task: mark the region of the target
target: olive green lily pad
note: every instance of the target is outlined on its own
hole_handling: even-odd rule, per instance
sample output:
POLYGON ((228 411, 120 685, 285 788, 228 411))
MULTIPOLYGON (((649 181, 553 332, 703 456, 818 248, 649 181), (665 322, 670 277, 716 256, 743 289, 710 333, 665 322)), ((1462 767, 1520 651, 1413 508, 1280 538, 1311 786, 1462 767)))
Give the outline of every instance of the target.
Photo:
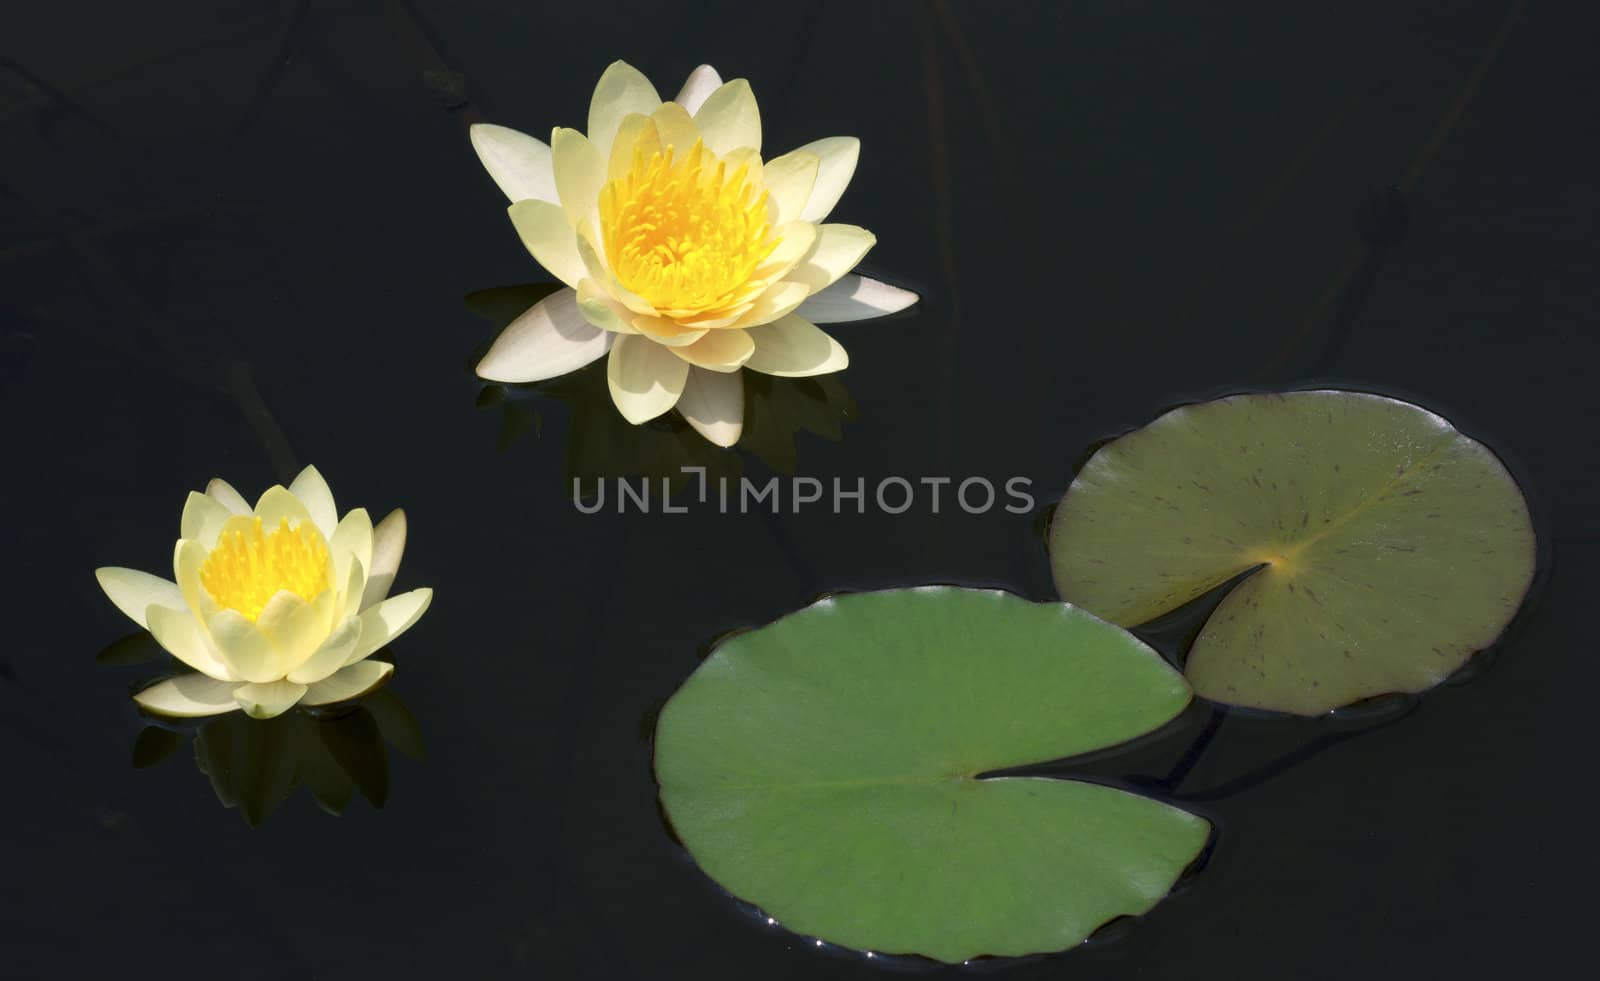
POLYGON ((1034 776, 982 777, 986 772, 1055 760, 1111 746, 1156 729, 1180 712, 1192 697, 1182 677, 1132 635, 1068 604, 1035 604, 1009 594, 944 586, 833 597, 721 644, 664 706, 657 726, 655 764, 664 814, 702 869, 725 888, 797 933, 865 951, 919 954, 953 963, 980 955, 1020 955, 1072 947, 1109 919, 1143 913, 1163 898, 1209 839, 1206 820, 1160 802, 1102 785, 1034 776))
POLYGON ((1173 410, 1143 428, 1104 445, 1084 466, 1055 512, 1048 542, 1060 596, 1123 626, 1146 622, 1247 573, 1210 616, 1190 650, 1185 670, 1198 695, 1217 701, 1311 716, 1382 693, 1422 691, 1438 683, 1498 637, 1521 604, 1535 572, 1536 542, 1525 500, 1514 480, 1494 454, 1431 412, 1402 401, 1361 392, 1306 391, 1235 396, 1173 410))

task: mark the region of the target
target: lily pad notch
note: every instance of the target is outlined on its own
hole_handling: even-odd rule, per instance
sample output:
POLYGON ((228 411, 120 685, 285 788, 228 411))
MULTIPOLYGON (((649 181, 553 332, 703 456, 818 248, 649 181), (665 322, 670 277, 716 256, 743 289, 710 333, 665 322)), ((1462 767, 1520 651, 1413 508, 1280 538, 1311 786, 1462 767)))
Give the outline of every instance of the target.
POLYGON ((681 842, 711 879, 796 933, 858 950, 959 962, 982 955, 1016 956, 1074 947, 1110 919, 1144 914, 1165 897, 1210 841, 1210 823, 1197 815, 1120 789, 1068 779, 979 775, 1076 756, 1119 744, 1163 726, 1187 706, 1192 694, 1182 677, 1133 635, 1067 603, 1036 603, 999 591, 933 586, 829 597, 764 627, 735 635, 721 643, 665 705, 657 723, 655 765, 663 812, 681 842))
POLYGON ((1184 671, 1198 695, 1217 702, 1312 716, 1379 694, 1425 691, 1447 678, 1477 652, 1493 645, 1520 608, 1536 572, 1537 542, 1524 494, 1499 457, 1436 414, 1407 402, 1366 392, 1319 390, 1237 395, 1171 410, 1145 427, 1103 445, 1084 465, 1053 514, 1048 542, 1059 595, 1125 627, 1146 623, 1242 576, 1205 623, 1189 651, 1184 671))

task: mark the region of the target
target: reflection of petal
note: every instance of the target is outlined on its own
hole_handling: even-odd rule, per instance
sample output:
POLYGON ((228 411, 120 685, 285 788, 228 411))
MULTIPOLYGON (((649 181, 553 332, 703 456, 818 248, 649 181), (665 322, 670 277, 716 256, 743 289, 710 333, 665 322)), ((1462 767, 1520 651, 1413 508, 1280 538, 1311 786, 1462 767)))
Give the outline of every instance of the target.
POLYGON ((363 701, 363 708, 371 714, 376 723, 383 738, 412 759, 421 761, 427 756, 420 727, 415 719, 400 700, 390 691, 386 689, 372 693, 363 701))
POLYGON ((690 73, 674 101, 681 106, 692 115, 699 110, 711 93, 722 85, 722 79, 716 70, 710 65, 701 65, 690 73))
POLYGON ((282 714, 297 703, 307 690, 306 686, 286 681, 274 681, 263 683, 252 683, 239 686, 234 692, 234 697, 245 713, 256 719, 269 719, 282 714))
POLYGON ((588 116, 587 136, 602 158, 608 155, 615 135, 622 120, 630 114, 648 115, 661 105, 661 100, 652 83, 636 69, 622 61, 617 61, 608 66, 598 81, 592 95, 588 116))
POLYGON ((374 529, 371 566, 368 572, 365 590, 358 609, 365 609, 385 599, 391 587, 404 552, 407 530, 406 517, 403 510, 397 508, 389 513, 374 529))
POLYGON ((677 407, 690 425, 706 439, 719 446, 730 447, 737 443, 743 433, 744 397, 743 371, 723 373, 696 367, 691 369, 677 407))
POLYGON ((295 783, 304 737, 304 720, 296 716, 282 717, 264 722, 238 715, 230 715, 209 723, 200 729, 195 738, 195 757, 198 768, 209 776, 216 796, 225 807, 237 807, 248 825, 257 826, 288 796, 295 783))
POLYGON ((359 641, 352 649, 346 663, 357 662, 389 643, 410 628, 423 614, 431 603, 432 589, 424 587, 391 597, 361 613, 362 627, 359 641))
POLYGON ((506 327, 477 366, 477 375, 489 380, 507 382, 528 382, 544 380, 571 372, 597 359, 608 351, 615 336, 589 323, 577 306, 576 295, 571 289, 562 289, 540 301, 506 327))
POLYGON ((663 346, 647 338, 636 335, 624 335, 617 338, 608 363, 608 384, 614 403, 628 421, 635 424, 643 423, 668 411, 676 404, 685 384, 689 365, 663 346))
POLYGON ((693 115, 706 148, 721 156, 741 147, 759 151, 761 144, 761 128, 759 110, 749 83, 743 79, 736 79, 722 85, 710 94, 693 115))
POLYGON ((917 301, 917 294, 863 276, 849 274, 807 298, 795 312, 815 324, 847 322, 881 317, 905 309, 917 301))
POLYGON ((790 315, 773 323, 750 329, 749 333, 757 346, 747 365, 750 369, 768 374, 789 377, 803 377, 839 371, 848 366, 848 356, 842 346, 828 334, 797 315, 790 315))
POLYGON ((487 172, 511 202, 529 199, 535 199, 554 203, 558 201, 553 173, 550 147, 540 140, 510 128, 489 124, 476 124, 471 127, 469 133, 472 144, 487 172))
POLYGON ((297 775, 324 811, 335 816, 341 815, 348 805, 354 785, 351 779, 331 753, 320 736, 320 723, 296 719, 293 744, 297 775))
POLYGON ((393 665, 383 661, 364 660, 347 666, 330 676, 309 686, 303 700, 305 705, 314 706, 344 701, 360 696, 383 682, 393 670, 393 665))
POLYGON ((317 731, 320 740, 342 770, 375 808, 381 808, 387 800, 389 779, 387 754, 379 727, 370 712, 363 708, 318 722, 317 731))
POLYGON ((141 627, 148 627, 146 610, 152 606, 183 610, 186 604, 176 583, 136 570, 118 567, 104 567, 96 570, 95 575, 102 589, 117 608, 141 627))
POLYGON ((795 152, 808 152, 816 154, 820 161, 819 170, 808 200, 798 216, 802 220, 820 222, 829 214, 842 195, 853 175, 859 158, 860 140, 854 137, 829 137, 799 147, 795 152))
POLYGON ((233 694, 239 683, 219 681, 202 674, 193 673, 166 680, 134 694, 135 701, 147 710, 160 715, 183 718, 201 717, 234 711, 239 707, 233 694))

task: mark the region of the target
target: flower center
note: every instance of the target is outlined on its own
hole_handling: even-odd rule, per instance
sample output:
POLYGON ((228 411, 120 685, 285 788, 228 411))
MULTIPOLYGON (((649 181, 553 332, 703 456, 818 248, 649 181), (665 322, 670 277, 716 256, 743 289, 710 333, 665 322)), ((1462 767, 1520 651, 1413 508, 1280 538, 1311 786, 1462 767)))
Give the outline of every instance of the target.
POLYGON ((269 600, 279 591, 289 591, 309 602, 330 586, 330 567, 328 547, 321 533, 307 521, 292 529, 285 517, 272 531, 264 532, 261 519, 257 517, 250 526, 224 532, 201 567, 200 578, 203 587, 220 606, 237 611, 252 621, 256 620, 269 600))
POLYGON ((766 191, 756 193, 749 179, 749 165, 742 165, 729 174, 725 163, 696 142, 687 155, 676 159, 673 146, 647 156, 636 146, 631 170, 604 186, 600 200, 600 226, 606 255, 619 283, 661 311, 680 317, 727 305, 779 242, 768 230, 766 191))

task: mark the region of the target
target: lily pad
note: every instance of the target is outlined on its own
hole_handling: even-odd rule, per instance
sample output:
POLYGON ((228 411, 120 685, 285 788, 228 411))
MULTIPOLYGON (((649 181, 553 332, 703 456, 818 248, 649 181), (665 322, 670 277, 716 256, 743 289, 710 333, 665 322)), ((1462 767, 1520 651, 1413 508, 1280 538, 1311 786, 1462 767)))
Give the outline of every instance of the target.
POLYGON ((1499 636, 1523 600, 1535 572, 1536 542, 1525 499, 1496 455, 1431 412, 1395 399, 1346 390, 1235 396, 1173 410, 1143 428, 1104 445, 1084 466, 1055 512, 1048 542, 1060 596, 1125 627, 1149 621, 1241 576, 1204 625, 1187 657, 1186 672, 1198 695, 1217 701, 1311 716, 1384 692, 1419 692, 1440 682, 1499 636))
POLYGON ((1004 593, 943 586, 831 597, 760 629, 736 635, 719 646, 664 706, 657 728, 655 765, 664 811, 682 842, 712 879, 796 932, 865 951, 919 954, 953 963, 980 955, 1020 955, 1072 947, 1113 917, 1143 914, 1163 898, 1209 839, 1206 820, 1159 802, 1107 786, 1035 776, 987 777, 983 774, 1100 750, 1149 732, 1176 716, 1192 697, 1182 677, 1131 634, 1067 604, 1038 604, 1004 593))

